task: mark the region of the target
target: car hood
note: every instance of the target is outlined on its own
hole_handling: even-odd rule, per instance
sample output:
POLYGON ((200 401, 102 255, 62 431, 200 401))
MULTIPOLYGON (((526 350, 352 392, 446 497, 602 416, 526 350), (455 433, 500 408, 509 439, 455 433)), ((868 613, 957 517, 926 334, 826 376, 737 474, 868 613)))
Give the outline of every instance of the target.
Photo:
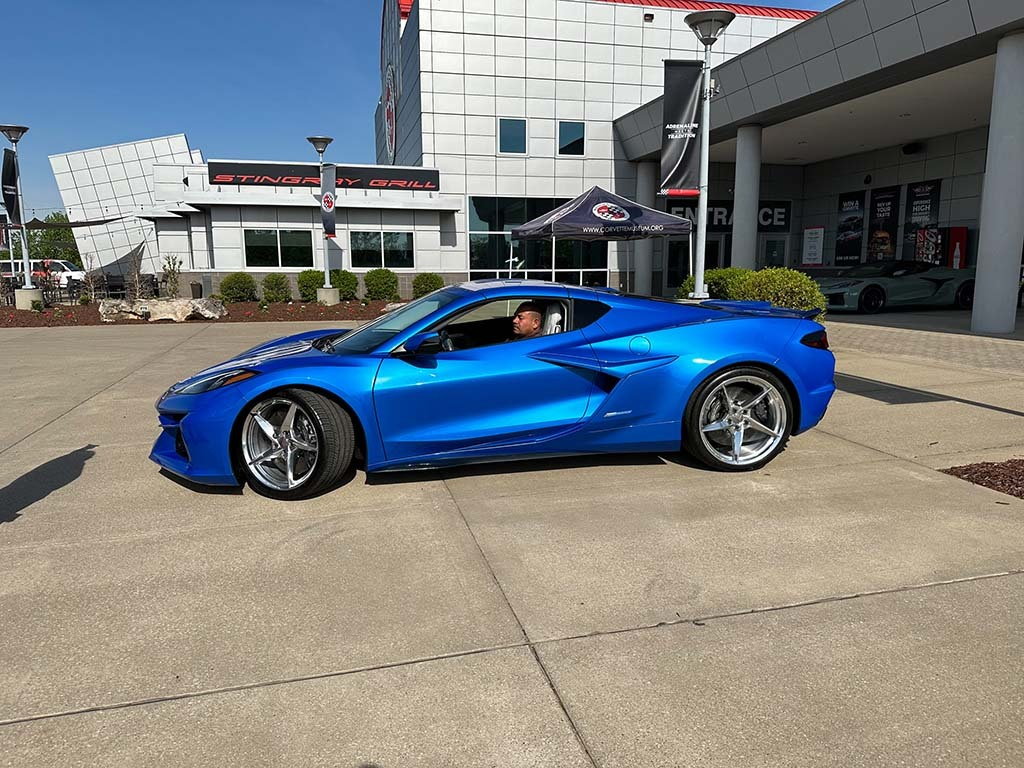
POLYGON ((325 354, 314 347, 313 342, 319 338, 347 333, 346 329, 328 329, 324 330, 311 331, 280 338, 252 348, 228 360, 202 370, 174 385, 171 390, 181 388, 199 379, 222 372, 237 369, 263 370, 274 361, 278 361, 284 358, 319 357, 325 354))
POLYGON ((824 289, 831 288, 845 288, 854 286, 863 282, 863 280, 856 278, 850 278, 833 277, 829 278, 815 278, 815 282, 819 287, 824 289))

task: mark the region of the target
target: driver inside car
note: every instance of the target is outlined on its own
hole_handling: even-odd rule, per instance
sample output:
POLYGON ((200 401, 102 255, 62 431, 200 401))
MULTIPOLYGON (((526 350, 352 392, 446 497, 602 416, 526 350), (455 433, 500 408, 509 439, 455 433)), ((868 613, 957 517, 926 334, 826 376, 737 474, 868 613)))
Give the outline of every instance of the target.
POLYGON ((542 334, 544 310, 538 303, 527 301, 519 305, 512 319, 512 336, 506 341, 516 341, 535 337, 542 334))

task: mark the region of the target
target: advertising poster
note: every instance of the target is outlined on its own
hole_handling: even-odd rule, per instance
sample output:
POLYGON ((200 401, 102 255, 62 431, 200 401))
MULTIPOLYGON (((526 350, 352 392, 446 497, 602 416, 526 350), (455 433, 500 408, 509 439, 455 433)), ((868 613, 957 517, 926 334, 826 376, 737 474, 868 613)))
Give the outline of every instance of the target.
POLYGON ((804 228, 803 238, 802 261, 802 266, 821 266, 823 262, 823 257, 824 227, 804 228))
POLYGON ((918 237, 918 230, 937 230, 939 217, 939 208, 941 192, 941 180, 908 184, 905 212, 903 254, 903 259, 933 261, 937 235, 926 234, 918 237))
POLYGON ((700 134, 699 111, 701 104, 702 61, 665 60, 664 73, 664 124, 661 157, 661 175, 660 194, 689 197, 699 195, 700 173, 700 134))
POLYGON ((838 218, 836 240, 835 265, 852 264, 860 263, 863 238, 865 192, 859 191, 839 195, 838 202, 838 218))
POLYGON ((897 243, 899 223, 900 186, 872 189, 869 213, 869 228, 867 252, 867 262, 897 259, 897 243))

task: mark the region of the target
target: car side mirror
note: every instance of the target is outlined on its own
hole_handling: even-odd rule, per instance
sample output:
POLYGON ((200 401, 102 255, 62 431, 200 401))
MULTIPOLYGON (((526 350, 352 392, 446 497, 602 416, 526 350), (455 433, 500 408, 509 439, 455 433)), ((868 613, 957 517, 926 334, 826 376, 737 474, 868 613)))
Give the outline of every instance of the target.
POLYGON ((417 354, 426 354, 435 353, 441 350, 441 343, 439 334, 436 332, 422 332, 411 336, 396 352, 403 353, 412 355, 417 354))
POLYGON ((899 277, 904 276, 907 274, 907 270, 898 270, 893 273, 893 277, 899 277))

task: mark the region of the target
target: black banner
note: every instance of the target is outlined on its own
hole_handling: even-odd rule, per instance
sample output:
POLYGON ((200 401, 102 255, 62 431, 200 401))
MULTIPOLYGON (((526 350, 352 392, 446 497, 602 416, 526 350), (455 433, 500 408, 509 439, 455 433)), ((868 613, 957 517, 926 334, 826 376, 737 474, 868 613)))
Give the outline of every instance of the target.
POLYGON ((867 261, 871 262, 896 259, 897 243, 899 223, 900 186, 872 189, 869 213, 869 236, 867 250, 867 261))
MULTIPOLYGON (((929 260, 932 254, 928 253, 929 231, 937 235, 937 230, 941 190, 941 180, 930 181, 908 184, 904 228, 903 259, 908 260, 929 260), (919 230, 925 230, 925 235, 919 238, 918 234, 919 230), (919 240, 924 241, 924 245, 919 249, 919 240)), ((934 237, 930 240, 934 245, 934 237)))
MULTIPOLYGON (((318 164, 299 164, 212 161, 208 163, 209 183, 216 185, 307 187, 317 189, 321 184, 318 164)), ((439 191, 439 172, 435 170, 398 168, 378 166, 365 167, 351 166, 336 166, 336 189, 400 189, 412 191, 439 191)))
MULTIPOLYGON (((792 203, 788 201, 767 201, 763 200, 759 202, 758 217, 758 233, 786 233, 790 231, 792 216, 792 203)), ((708 233, 731 233, 734 213, 734 204, 732 200, 710 201, 708 208, 708 233)), ((696 202, 683 205, 675 204, 670 206, 670 212, 695 222, 697 217, 696 210, 696 202)))
POLYGON ((701 134, 700 119, 703 62, 698 61, 665 60, 664 65, 664 123, 661 156, 661 175, 660 194, 672 196, 697 196, 699 192, 701 134))
POLYGON ((22 221, 17 192, 17 174, 16 157, 12 149, 4 149, 2 168, 0 175, 0 189, 2 189, 2 198, 11 224, 20 225, 22 221))
POLYGON ((324 164, 322 169, 321 200, 322 220, 325 238, 334 238, 336 234, 335 196, 334 191, 336 184, 336 167, 332 164, 324 164))
POLYGON ((7 251, 11 249, 8 243, 8 232, 7 219, 5 215, 0 214, 0 251, 7 251))
POLYGON ((836 238, 835 265, 860 263, 863 239, 865 191, 840 194, 838 200, 838 217, 836 238))

